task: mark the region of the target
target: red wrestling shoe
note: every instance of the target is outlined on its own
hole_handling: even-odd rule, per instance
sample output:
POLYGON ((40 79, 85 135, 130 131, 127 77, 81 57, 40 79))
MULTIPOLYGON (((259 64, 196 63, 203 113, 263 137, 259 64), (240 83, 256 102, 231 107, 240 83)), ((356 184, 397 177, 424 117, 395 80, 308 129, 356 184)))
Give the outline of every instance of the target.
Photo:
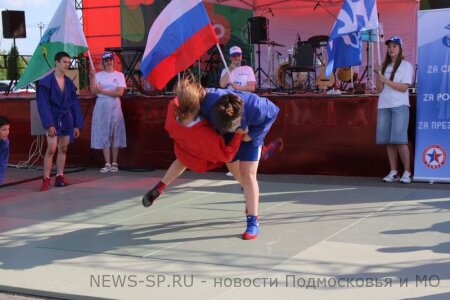
POLYGON ((45 177, 41 180, 43 180, 42 185, 40 189, 40 191, 45 191, 50 189, 50 178, 46 177, 45 177))
POLYGON ((270 142, 268 146, 264 146, 262 147, 261 156, 261 160, 266 160, 271 157, 279 153, 283 150, 283 146, 284 146, 282 138, 279 137, 277 138, 271 142, 270 142))

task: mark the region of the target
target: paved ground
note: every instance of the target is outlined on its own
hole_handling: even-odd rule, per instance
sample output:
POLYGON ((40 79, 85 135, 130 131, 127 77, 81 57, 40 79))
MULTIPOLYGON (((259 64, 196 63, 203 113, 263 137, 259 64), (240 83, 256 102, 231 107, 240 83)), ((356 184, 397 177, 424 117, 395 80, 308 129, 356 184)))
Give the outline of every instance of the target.
MULTIPOLYGON (((317 176, 260 175, 262 234, 255 241, 241 241, 240 236, 244 228, 242 195, 238 185, 222 173, 195 174, 186 172, 151 208, 145 209, 140 205, 140 196, 164 174, 161 170, 150 172, 120 172, 116 174, 99 174, 97 169, 87 169, 66 175, 75 185, 46 192, 36 192, 41 182, 35 181, 0 188, 0 289, 16 295, 0 294, 0 299, 16 299, 18 293, 64 299, 239 299, 246 298, 281 299, 450 299, 450 201, 450 185, 418 183, 407 185, 381 183, 379 178, 365 178, 317 176)), ((8 169, 9 182, 39 177, 41 172, 8 169)))
MULTIPOLYGON (((360 177, 338 176, 311 175, 273 174, 258 174, 258 180, 272 182, 313 183, 328 185, 340 185, 361 186, 399 188, 446 190, 450 191, 450 184, 440 183, 431 184, 423 182, 414 182, 406 186, 402 184, 395 183, 391 184, 383 183, 379 177, 360 177)), ((18 169, 14 167, 9 167, 7 171, 7 175, 4 182, 4 187, 0 187, 0 199, 16 196, 37 191, 41 183, 38 179, 42 177, 42 169, 33 167, 32 169, 18 169), (23 182, 27 184, 16 184, 23 182)), ((157 170, 147 173, 144 171, 139 170, 123 171, 123 173, 113 174, 114 173, 101 174, 97 168, 86 168, 72 167, 65 170, 71 183, 81 183, 115 175, 124 174, 136 175, 145 174, 141 176, 161 177, 166 170, 157 170)), ((198 179, 209 178, 213 179, 226 180, 231 178, 224 176, 224 172, 210 172, 206 174, 199 174, 187 171, 182 177, 185 178, 198 179)))
POLYGON ((21 295, 10 293, 6 293, 0 292, 0 300, 28 300, 45 299, 49 299, 47 298, 37 297, 25 295, 21 295))

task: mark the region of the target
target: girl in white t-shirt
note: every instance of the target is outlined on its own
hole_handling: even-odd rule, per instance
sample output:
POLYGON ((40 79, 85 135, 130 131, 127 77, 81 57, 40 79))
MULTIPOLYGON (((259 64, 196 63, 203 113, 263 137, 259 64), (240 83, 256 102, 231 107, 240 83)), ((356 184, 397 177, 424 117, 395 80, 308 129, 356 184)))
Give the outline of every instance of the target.
POLYGON ((413 73, 413 66, 403 58, 402 43, 401 38, 394 36, 386 41, 387 49, 387 55, 382 65, 373 67, 376 74, 376 83, 378 91, 381 91, 378 102, 378 112, 377 121, 376 144, 387 144, 387 151, 390 167, 390 173, 382 179, 387 182, 399 181, 402 183, 411 183, 411 177, 410 153, 408 143, 409 105, 409 96, 408 89, 412 83, 413 73), (400 178, 398 172, 398 156, 399 156, 404 168, 403 176, 400 178))

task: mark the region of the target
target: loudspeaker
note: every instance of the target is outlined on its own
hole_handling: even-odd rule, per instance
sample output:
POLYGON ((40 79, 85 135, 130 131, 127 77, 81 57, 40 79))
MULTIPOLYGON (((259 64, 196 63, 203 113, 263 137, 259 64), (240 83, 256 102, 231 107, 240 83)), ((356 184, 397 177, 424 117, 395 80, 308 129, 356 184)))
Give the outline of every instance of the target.
POLYGON ((314 49, 310 43, 306 42, 298 42, 295 51, 294 55, 295 61, 295 67, 298 68, 306 68, 304 69, 314 68, 315 64, 314 63, 314 49))
POLYGON ((264 43, 268 41, 268 19, 264 17, 260 16, 256 17, 253 17, 248 19, 248 38, 250 43, 253 44, 259 44, 264 43))
POLYGON ((19 11, 5 10, 7 11, 2 11, 2 15, 3 35, 4 38, 26 38, 26 34, 25 15, 24 11, 19 11))

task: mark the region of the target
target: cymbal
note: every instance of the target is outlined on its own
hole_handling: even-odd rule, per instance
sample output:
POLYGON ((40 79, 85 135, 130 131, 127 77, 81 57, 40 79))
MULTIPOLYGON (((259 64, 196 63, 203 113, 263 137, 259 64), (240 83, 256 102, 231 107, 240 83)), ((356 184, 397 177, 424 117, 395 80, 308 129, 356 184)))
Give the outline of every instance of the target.
POLYGON ((273 46, 286 47, 286 46, 277 42, 273 41, 268 41, 267 44, 273 46))

